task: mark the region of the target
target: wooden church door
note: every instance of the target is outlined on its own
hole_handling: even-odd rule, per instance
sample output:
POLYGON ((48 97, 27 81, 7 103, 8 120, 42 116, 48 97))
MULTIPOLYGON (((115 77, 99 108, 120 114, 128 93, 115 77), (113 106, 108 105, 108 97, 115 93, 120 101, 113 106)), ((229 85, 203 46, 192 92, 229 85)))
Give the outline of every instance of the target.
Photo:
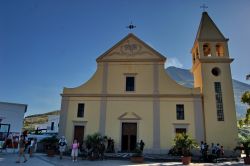
POLYGON ((135 150, 137 141, 137 123, 122 123, 122 147, 121 147, 123 152, 133 152, 131 151, 135 150))

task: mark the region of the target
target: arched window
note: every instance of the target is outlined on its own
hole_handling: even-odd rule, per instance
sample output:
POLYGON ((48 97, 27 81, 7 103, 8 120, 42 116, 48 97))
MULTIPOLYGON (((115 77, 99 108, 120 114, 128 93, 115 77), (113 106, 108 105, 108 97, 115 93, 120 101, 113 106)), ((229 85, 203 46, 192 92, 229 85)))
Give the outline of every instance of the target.
POLYGON ((216 56, 223 56, 224 54, 224 49, 222 44, 216 44, 216 56))
POLYGON ((195 53, 197 58, 199 55, 198 47, 196 47, 195 53))
POLYGON ((193 58, 193 62, 194 64, 196 59, 195 56, 194 52, 192 56, 193 58))
POLYGON ((203 50, 204 56, 209 56, 210 58, 211 54, 211 49, 209 44, 207 43, 203 45, 203 50))

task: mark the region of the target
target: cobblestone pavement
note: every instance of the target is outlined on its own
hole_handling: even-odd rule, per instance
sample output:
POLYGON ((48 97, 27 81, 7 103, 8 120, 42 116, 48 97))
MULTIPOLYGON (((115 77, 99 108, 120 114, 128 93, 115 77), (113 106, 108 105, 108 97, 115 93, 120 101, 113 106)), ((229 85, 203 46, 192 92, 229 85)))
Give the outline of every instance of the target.
MULTIPOLYGON (((181 162, 146 162, 143 164, 134 164, 132 163, 128 160, 110 160, 94 161, 82 160, 80 159, 76 162, 72 162, 72 160, 67 156, 60 160, 58 156, 52 157, 48 157, 44 154, 38 154, 40 153, 35 154, 33 158, 28 158, 28 161, 25 163, 15 163, 15 162, 17 158, 17 154, 9 153, 0 153, 0 166, 18 166, 18 165, 22 166, 26 165, 27 166, 84 166, 136 166, 140 165, 145 166, 170 166, 170 165, 174 166, 178 166, 182 165, 181 162)), ((239 162, 226 162, 214 164, 208 163, 193 163, 190 165, 197 166, 204 166, 223 165, 240 166, 244 165, 242 160, 239 162)))

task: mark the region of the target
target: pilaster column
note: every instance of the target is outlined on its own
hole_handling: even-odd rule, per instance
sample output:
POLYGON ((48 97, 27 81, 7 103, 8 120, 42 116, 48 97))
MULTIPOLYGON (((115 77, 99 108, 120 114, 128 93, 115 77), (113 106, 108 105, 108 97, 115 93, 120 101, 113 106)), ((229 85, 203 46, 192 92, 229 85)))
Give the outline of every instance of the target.
POLYGON ((200 57, 201 58, 205 57, 204 56, 203 47, 203 42, 199 42, 198 45, 198 49, 200 57))
POLYGON ((67 136, 66 131, 67 125, 66 121, 67 123, 68 112, 69 112, 68 108, 69 104, 69 97, 63 97, 62 95, 61 104, 60 116, 59 123, 59 134, 60 138, 62 136, 67 136))
POLYGON ((159 66, 157 62, 153 64, 153 94, 155 95, 153 98, 153 149, 160 149, 160 102, 159 97, 156 96, 157 95, 159 94, 159 66))
POLYGON ((217 56, 216 53, 216 44, 213 42, 210 43, 211 51, 211 56, 216 57, 217 56))
MULTIPOLYGON (((100 100, 100 114, 99 127, 99 131, 101 135, 105 135, 106 121, 107 102, 107 97, 101 97, 100 100)), ((108 94, 107 93, 107 89, 108 73, 108 63, 106 62, 104 62, 103 66, 103 70, 102 87, 102 93, 101 91, 102 95, 108 94)))
POLYGON ((205 130, 204 115, 202 103, 202 99, 200 98, 198 99, 194 99, 194 111, 195 127, 195 137, 198 142, 203 141, 205 141, 205 130))

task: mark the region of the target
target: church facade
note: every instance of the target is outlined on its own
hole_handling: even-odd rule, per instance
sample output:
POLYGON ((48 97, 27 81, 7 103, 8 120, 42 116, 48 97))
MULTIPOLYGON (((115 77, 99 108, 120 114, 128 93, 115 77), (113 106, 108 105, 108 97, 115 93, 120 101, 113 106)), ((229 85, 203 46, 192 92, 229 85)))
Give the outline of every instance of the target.
POLYGON ((72 142, 74 138, 81 142, 85 139, 88 134, 92 134, 98 132, 115 140, 115 151, 128 152, 133 151, 137 142, 142 139, 145 143, 145 153, 166 153, 173 145, 173 140, 176 134, 184 132, 188 134, 198 142, 204 141, 209 144, 214 143, 219 143, 224 146, 224 150, 231 150, 236 146, 237 136, 236 116, 231 73, 230 64, 233 60, 229 56, 227 43, 229 39, 226 39, 206 12, 203 12, 200 24, 194 44, 192 49, 190 59, 193 65, 191 70, 194 76, 194 88, 189 88, 179 85, 167 75, 164 66, 166 58, 133 34, 129 34, 105 53, 97 58, 97 69, 92 78, 82 85, 75 88, 63 88, 59 128, 59 134, 66 136, 68 142, 72 142))

